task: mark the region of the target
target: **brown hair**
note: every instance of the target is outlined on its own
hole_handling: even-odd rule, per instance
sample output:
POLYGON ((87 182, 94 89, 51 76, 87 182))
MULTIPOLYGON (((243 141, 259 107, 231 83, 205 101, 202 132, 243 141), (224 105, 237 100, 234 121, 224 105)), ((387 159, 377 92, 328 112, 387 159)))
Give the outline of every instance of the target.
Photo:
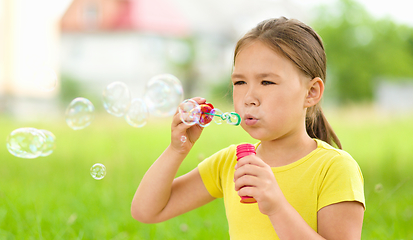
MULTIPOLYGON (((244 35, 237 43, 234 54, 234 65, 238 52, 247 44, 254 40, 258 40, 264 43, 277 52, 283 54, 295 64, 304 74, 312 79, 319 77, 325 82, 326 78, 326 57, 324 47, 321 38, 312 28, 297 20, 283 17, 279 18, 269 19, 260 23, 254 28, 244 35)), ((319 139, 325 141, 331 145, 335 144, 338 148, 342 149, 340 141, 325 117, 321 108, 320 103, 317 104, 307 109, 306 118, 306 130, 310 137, 319 139)))

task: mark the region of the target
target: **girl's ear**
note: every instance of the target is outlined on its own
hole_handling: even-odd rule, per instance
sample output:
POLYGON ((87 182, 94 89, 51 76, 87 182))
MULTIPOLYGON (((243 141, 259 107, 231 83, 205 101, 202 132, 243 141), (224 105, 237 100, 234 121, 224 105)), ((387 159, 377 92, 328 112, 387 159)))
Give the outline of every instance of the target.
POLYGON ((316 105, 321 99, 323 95, 324 89, 324 83, 321 78, 317 77, 316 77, 309 82, 308 87, 307 95, 305 100, 304 107, 308 108, 309 107, 316 105))

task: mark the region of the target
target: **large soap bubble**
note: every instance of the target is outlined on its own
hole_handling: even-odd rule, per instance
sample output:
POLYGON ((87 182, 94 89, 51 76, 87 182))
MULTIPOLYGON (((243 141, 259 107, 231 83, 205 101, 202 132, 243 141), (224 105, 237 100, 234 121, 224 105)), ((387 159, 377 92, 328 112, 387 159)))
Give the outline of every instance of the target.
POLYGON ((170 74, 162 74, 154 77, 149 80, 146 85, 144 97, 144 100, 148 108, 150 114, 157 117, 162 117, 171 116, 175 113, 178 106, 183 100, 183 90, 182 85, 178 78, 170 74))
POLYGON ((147 123, 148 115, 148 111, 147 107, 145 103, 142 99, 138 98, 134 98, 131 103, 128 111, 125 116, 125 118, 128 124, 134 127, 142 127, 147 123))
POLYGON ((125 83, 121 82, 114 82, 110 84, 104 89, 103 94, 103 96, 102 94, 104 109, 105 108, 107 112, 117 117, 120 117, 126 114, 130 105, 131 101, 131 95, 129 89, 125 83))
POLYGON ((42 152, 40 156, 44 157, 49 155, 54 151, 55 147, 55 135, 51 132, 47 130, 43 129, 42 129, 38 131, 40 131, 44 134, 45 138, 45 141, 42 148, 42 152))
POLYGON ((192 99, 185 99, 179 106, 180 120, 181 118, 182 122, 188 125, 193 125, 199 122, 199 119, 201 115, 201 108, 200 108, 198 103, 192 99))
POLYGON ((66 110, 66 121, 69 127, 75 130, 79 130, 89 126, 94 117, 94 106, 89 100, 85 98, 80 97, 73 100, 72 101, 69 105, 66 110))
POLYGON ((20 128, 11 132, 7 139, 7 148, 10 153, 16 157, 25 158, 31 159, 39 157, 42 153, 43 149, 43 146, 46 141, 46 137, 43 132, 37 129, 33 128, 20 128))

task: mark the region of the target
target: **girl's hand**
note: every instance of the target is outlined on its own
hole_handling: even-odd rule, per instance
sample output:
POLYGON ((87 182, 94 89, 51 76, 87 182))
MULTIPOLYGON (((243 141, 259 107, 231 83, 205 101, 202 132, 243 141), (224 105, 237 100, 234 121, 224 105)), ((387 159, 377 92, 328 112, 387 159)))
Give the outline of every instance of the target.
POLYGON ((284 202, 284 196, 275 178, 270 166, 265 163, 262 159, 254 155, 250 155, 244 157, 239 160, 235 167, 234 181, 235 185, 235 189, 238 193, 239 196, 252 196, 257 202, 261 213, 268 215, 275 214, 284 202))
MULTIPOLYGON (((179 108, 173 117, 171 129, 171 147, 177 151, 184 154, 188 153, 194 144, 198 139, 202 133, 203 127, 196 124, 189 126, 182 122, 180 118, 179 108), (185 143, 181 140, 184 135, 186 139, 185 143)), ((203 98, 198 97, 194 98, 191 98, 199 104, 203 104, 207 101, 203 98)))

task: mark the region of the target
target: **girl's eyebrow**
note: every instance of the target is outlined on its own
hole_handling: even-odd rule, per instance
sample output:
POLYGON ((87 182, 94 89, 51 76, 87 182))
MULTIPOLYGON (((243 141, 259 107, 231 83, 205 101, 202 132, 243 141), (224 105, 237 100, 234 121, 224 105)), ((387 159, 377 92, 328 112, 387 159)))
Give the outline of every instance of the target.
POLYGON ((268 78, 266 77, 280 78, 280 75, 270 72, 266 73, 262 73, 255 75, 259 78, 268 78))
POLYGON ((231 76, 231 78, 244 78, 244 75, 242 74, 236 73, 232 73, 231 76))
MULTIPOLYGON (((259 78, 265 78, 270 77, 277 78, 281 78, 280 75, 270 72, 266 73, 262 73, 256 74, 256 77, 259 78)), ((244 75, 239 73, 233 73, 231 76, 231 78, 244 78, 244 75)))

